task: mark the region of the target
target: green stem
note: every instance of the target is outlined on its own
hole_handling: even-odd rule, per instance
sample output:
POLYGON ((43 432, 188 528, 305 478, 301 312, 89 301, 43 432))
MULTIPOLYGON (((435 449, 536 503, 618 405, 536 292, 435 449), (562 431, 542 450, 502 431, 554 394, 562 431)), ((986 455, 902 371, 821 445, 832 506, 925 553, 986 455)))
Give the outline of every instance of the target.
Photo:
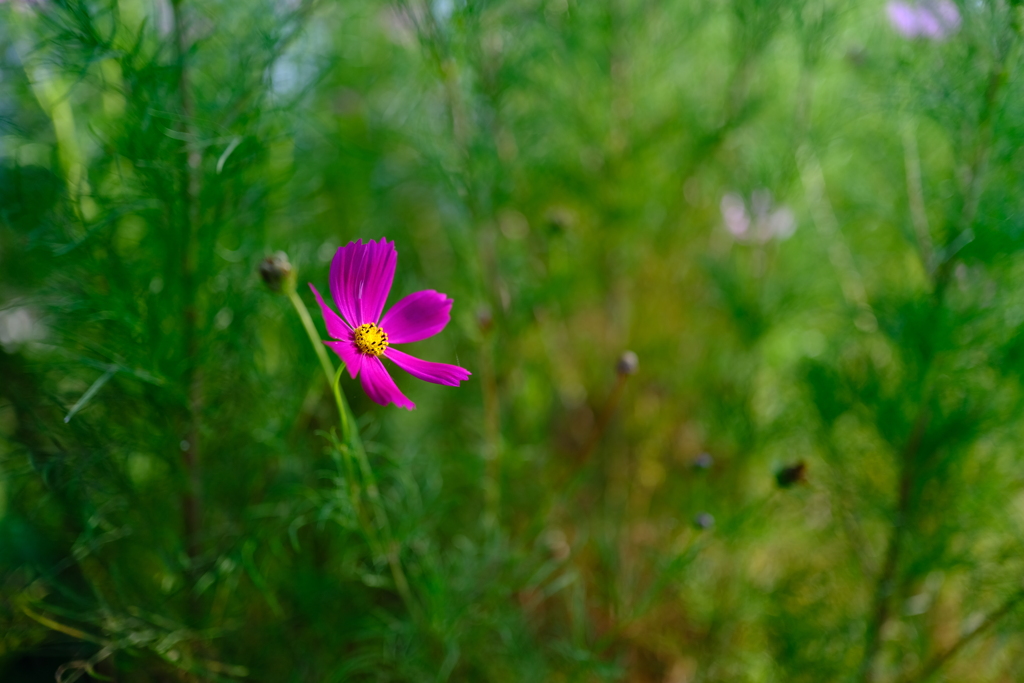
POLYGON ((393 538, 389 521, 377 484, 358 430, 354 428, 355 420, 340 388, 340 381, 345 365, 341 365, 335 370, 306 306, 292 286, 286 286, 284 290, 300 318, 320 361, 323 370, 332 390, 339 414, 345 446, 344 451, 348 477, 353 486, 353 499, 358 517, 371 544, 381 549, 388 562, 396 588, 412 615, 419 618, 421 614, 401 564, 398 551, 399 546, 393 538), (376 529, 365 523, 359 502, 361 498, 359 483, 352 464, 353 453, 358 464, 367 496, 372 504, 376 529))
MULTIPOLYGON (((298 295, 293 286, 286 288, 287 296, 297 312, 312 343, 328 382, 336 385, 335 371, 320 336, 304 303, 298 295)), ((349 431, 343 414, 342 419, 342 425, 347 437, 349 431)), ((339 407, 344 403, 343 399, 337 397, 337 389, 335 389, 339 407)))
MULTIPOLYGON (((418 619, 422 616, 402 567, 399 555, 399 545, 394 539, 385 507, 379 493, 376 479, 357 430, 351 430, 352 437, 348 443, 350 448, 355 454, 365 486, 365 491, 371 502, 376 522, 376 533, 373 537, 381 548, 386 557, 397 589, 411 614, 418 619)), ((343 424, 352 424, 354 420, 340 390, 341 367, 335 375, 332 386, 343 424)))
POLYGON ((340 419, 344 442, 347 447, 343 451, 348 479, 352 488, 350 494, 358 515, 362 517, 359 511, 361 496, 359 489, 359 484, 352 461, 351 450, 363 450, 358 432, 350 428, 354 421, 350 417, 350 413, 343 395, 340 390, 340 377, 345 368, 344 363, 335 370, 307 308, 292 285, 284 288, 289 299, 299 316, 317 355, 328 383, 332 388, 340 419))
MULTIPOLYGON (((353 440, 350 436, 351 431, 349 427, 351 421, 343 395, 340 390, 340 378, 346 366, 342 363, 334 374, 331 385, 339 415, 346 446, 342 449, 344 457, 347 476, 352 490, 350 495, 356 507, 357 514, 361 517, 360 506, 361 495, 360 493, 359 482, 356 476, 351 453, 353 440)), ((353 439, 359 440, 358 432, 353 439)))

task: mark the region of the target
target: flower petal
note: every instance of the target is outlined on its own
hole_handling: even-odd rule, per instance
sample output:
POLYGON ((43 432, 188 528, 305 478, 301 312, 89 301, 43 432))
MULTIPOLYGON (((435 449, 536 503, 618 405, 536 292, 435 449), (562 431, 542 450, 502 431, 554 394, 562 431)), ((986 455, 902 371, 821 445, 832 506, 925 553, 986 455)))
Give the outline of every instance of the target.
POLYGON ((360 352, 354 342, 351 331, 349 331, 347 340, 341 341, 324 341, 324 344, 336 352, 348 370, 351 377, 355 379, 363 366, 366 356, 360 352))
POLYGON ((920 15, 918 9, 914 6, 902 1, 897 0, 888 3, 887 10, 891 25, 900 33, 906 37, 913 38, 921 34, 920 15))
POLYGON ((405 371, 422 380, 438 384, 450 386, 458 386, 460 382, 468 379, 471 373, 467 370, 458 366, 426 361, 413 357, 389 346, 384 355, 405 371))
POLYGON ((375 402, 381 405, 387 405, 394 402, 397 406, 411 410, 415 408, 415 404, 403 395, 378 357, 372 356, 363 356, 364 360, 362 370, 362 385, 368 396, 375 402))
POLYGON ((358 240, 338 249, 332 261, 330 276, 331 292, 343 318, 354 328, 366 323, 378 323, 393 281, 397 260, 397 252, 393 243, 382 238, 379 242, 370 241, 365 244, 358 240))
POLYGON ((327 329, 328 334, 335 339, 347 339, 351 337, 351 333, 350 329, 334 310, 327 305, 325 303, 317 289, 310 282, 309 284, 320 307, 327 329))
POLYGON ((361 256, 363 246, 360 239, 339 248, 333 257, 329 277, 329 283, 332 296, 342 316, 351 327, 358 327, 356 311, 353 299, 350 295, 348 286, 349 276, 354 267, 353 262, 356 258, 361 256))
POLYGON ((449 321, 453 301, 444 294, 431 290, 425 290, 408 295, 396 303, 384 316, 380 324, 388 335, 389 343, 410 343, 431 337, 441 331, 449 321))

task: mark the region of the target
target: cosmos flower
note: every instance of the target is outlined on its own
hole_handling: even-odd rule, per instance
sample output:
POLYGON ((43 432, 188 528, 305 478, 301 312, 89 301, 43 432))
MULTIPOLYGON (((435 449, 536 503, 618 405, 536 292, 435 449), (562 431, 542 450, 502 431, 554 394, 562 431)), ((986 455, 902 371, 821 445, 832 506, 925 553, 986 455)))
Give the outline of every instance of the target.
POLYGON ((908 38, 922 37, 938 41, 943 40, 960 29, 961 17, 957 6, 950 0, 926 0, 918 4, 913 4, 897 0, 892 0, 886 7, 890 22, 897 32, 908 38))
POLYGON ((392 345, 419 341, 439 333, 448 323, 453 301, 443 294, 432 290, 416 292, 401 299, 382 317, 384 306, 391 288, 397 261, 397 252, 393 243, 382 238, 379 242, 357 240, 339 249, 333 258, 330 273, 330 291, 341 316, 325 303, 317 289, 310 283, 322 311, 329 335, 338 341, 323 342, 338 354, 354 379, 361 375, 362 386, 371 399, 382 406, 391 403, 412 410, 416 405, 401 393, 382 362, 386 358, 413 376, 429 382, 456 387, 472 374, 461 367, 421 360, 395 349, 392 345))
POLYGON ((767 189, 753 191, 749 202, 750 208, 749 212, 744 198, 734 193, 728 193, 722 197, 720 208, 727 230, 732 237, 740 242, 762 244, 774 239, 785 240, 792 236, 796 228, 796 221, 792 211, 786 205, 776 208, 771 194, 767 189))

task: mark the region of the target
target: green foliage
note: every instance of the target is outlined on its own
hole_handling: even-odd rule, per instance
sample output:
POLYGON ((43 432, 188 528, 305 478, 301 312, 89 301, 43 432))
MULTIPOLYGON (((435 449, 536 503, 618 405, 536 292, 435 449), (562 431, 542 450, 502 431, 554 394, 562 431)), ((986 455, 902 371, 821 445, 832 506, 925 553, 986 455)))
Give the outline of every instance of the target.
POLYGON ((434 681, 1009 681, 1023 668, 1021 438, 1024 425, 1024 109, 1019 2, 957 2, 961 24, 943 40, 902 37, 879 2, 744 0, 536 0, 401 2, 114 0, 10 0, 0 3, 0 677, 5 681, 77 680, 434 681), (282 249, 297 271, 298 293, 324 336, 306 281, 325 291, 331 255, 350 239, 393 238, 400 260, 391 299, 429 287, 454 298, 452 323, 416 351, 474 372, 458 390, 397 377, 417 411, 377 407, 347 375, 341 381, 359 432, 345 433, 315 350, 288 295, 269 291, 257 274, 262 259, 282 249), (615 369, 625 349, 640 357, 636 374, 615 369))

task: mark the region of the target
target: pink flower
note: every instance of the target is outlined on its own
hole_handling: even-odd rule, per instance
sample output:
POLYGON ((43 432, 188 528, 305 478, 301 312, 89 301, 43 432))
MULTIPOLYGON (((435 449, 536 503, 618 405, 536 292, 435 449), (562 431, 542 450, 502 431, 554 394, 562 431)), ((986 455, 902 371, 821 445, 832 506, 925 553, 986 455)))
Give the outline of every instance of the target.
POLYGON ((424 361, 397 350, 392 345, 419 341, 439 333, 448 323, 453 301, 443 294, 432 290, 416 292, 403 298, 381 317, 384 306, 391 288, 397 261, 397 252, 393 243, 382 238, 379 242, 370 241, 365 244, 358 240, 338 249, 332 261, 330 273, 330 290, 341 316, 326 305, 317 289, 310 283, 321 309, 330 336, 340 341, 323 342, 337 353, 354 379, 362 373, 361 383, 368 396, 381 406, 391 403, 412 410, 416 405, 401 393, 382 362, 384 357, 415 377, 433 383, 456 386, 472 374, 459 366, 424 361))
POLYGON ((720 208, 727 231, 737 242, 763 244, 773 239, 783 241, 792 236, 796 229, 796 220, 792 211, 786 206, 775 207, 770 191, 763 189, 752 192, 750 202, 751 213, 747 209, 747 203, 742 196, 732 193, 726 193, 721 199, 720 208))
POLYGON ((909 38, 921 37, 941 41, 959 30, 961 22, 959 10, 952 0, 925 0, 919 4, 912 4, 898 0, 888 2, 887 9, 891 25, 900 33, 909 38))

